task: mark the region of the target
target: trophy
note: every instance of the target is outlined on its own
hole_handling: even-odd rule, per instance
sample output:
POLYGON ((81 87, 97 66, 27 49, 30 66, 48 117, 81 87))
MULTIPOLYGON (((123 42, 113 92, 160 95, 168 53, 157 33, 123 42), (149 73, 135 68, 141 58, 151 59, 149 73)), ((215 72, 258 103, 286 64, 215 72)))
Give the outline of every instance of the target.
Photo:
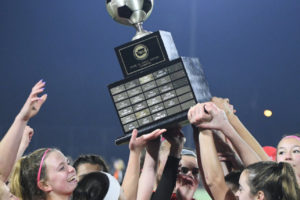
POLYGON ((113 83, 108 86, 109 91, 120 121, 124 134, 115 140, 116 145, 127 143, 130 139, 132 130, 136 128, 139 135, 148 133, 158 128, 167 128, 178 125, 182 126, 188 123, 187 114, 189 108, 199 102, 209 101, 211 97, 208 85, 205 78, 204 73, 198 58, 180 57, 175 46, 171 33, 164 31, 148 32, 143 29, 143 22, 150 16, 153 6, 153 0, 107 0, 106 3, 107 10, 114 20, 122 24, 132 26, 137 30, 136 34, 131 41, 115 48, 116 53, 125 79, 113 83))

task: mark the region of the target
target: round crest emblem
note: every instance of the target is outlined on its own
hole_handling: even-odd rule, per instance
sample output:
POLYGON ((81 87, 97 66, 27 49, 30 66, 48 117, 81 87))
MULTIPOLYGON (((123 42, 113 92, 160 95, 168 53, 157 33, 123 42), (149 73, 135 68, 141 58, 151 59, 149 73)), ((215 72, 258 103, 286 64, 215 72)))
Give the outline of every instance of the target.
POLYGON ((147 46, 143 45, 144 44, 140 44, 136 46, 135 47, 133 51, 134 57, 138 60, 145 60, 147 58, 149 54, 149 50, 148 50, 147 46))

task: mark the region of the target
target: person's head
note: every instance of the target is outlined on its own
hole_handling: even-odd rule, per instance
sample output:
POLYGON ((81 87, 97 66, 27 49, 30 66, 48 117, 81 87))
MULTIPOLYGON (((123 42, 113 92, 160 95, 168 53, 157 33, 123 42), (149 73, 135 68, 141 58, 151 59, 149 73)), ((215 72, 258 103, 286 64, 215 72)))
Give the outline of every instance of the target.
POLYGON ((6 200, 18 200, 17 196, 16 198, 12 193, 11 194, 8 187, 4 182, 0 180, 0 199, 3 200, 1 199, 6 200))
POLYGON ((234 194, 239 188, 239 180, 241 173, 241 171, 232 171, 225 176, 225 181, 227 185, 231 190, 234 194))
POLYGON ((93 172, 83 176, 83 177, 79 182, 73 194, 72 200, 103 200, 101 199, 107 200, 116 199, 114 200, 120 199, 120 200, 124 199, 121 187, 117 180, 114 177, 107 173, 103 172, 93 172))
POLYGON ((293 168, 297 178, 298 176, 298 183, 300 184, 300 138, 296 133, 295 135, 291 135, 283 137, 279 143, 277 147, 277 156, 276 161, 279 162, 286 162, 290 164, 293 168))
POLYGON ((77 185, 76 173, 74 168, 68 164, 68 160, 66 158, 59 150, 55 149, 39 149, 27 156, 21 161, 20 178, 20 184, 22 187, 21 191, 23 200, 44 199, 44 200, 50 197, 53 198, 57 198, 59 195, 61 199, 65 197, 67 198, 71 195, 77 185))
POLYGON ((121 171, 124 170, 125 166, 124 161, 122 159, 118 159, 114 161, 113 165, 115 170, 121 171))
POLYGON ((176 184, 176 188, 183 187, 188 187, 190 190, 195 192, 198 186, 200 181, 200 177, 198 165, 195 152, 191 151, 193 150, 183 149, 181 154, 182 156, 180 161, 179 174, 178 173, 176 184))
POLYGON ((101 156, 92 154, 88 154, 86 155, 80 155, 75 161, 73 165, 73 166, 76 170, 78 180, 80 180, 81 179, 83 175, 93 172, 104 171, 104 172, 108 172, 109 170, 108 166, 105 161, 101 156))
POLYGON ((20 184, 20 175, 21 163, 24 158, 23 156, 22 158, 17 161, 14 166, 13 170, 11 174, 9 183, 10 191, 12 194, 19 198, 23 197, 22 196, 21 192, 21 188, 22 188, 20 184))
POLYGON ((248 166, 242 173, 240 177, 239 184, 240 185, 239 189, 236 193, 239 199, 246 200, 255 200, 253 199, 262 200, 271 200, 275 199, 286 200, 298 200, 299 190, 298 185, 292 167, 287 163, 282 162, 278 163, 269 161, 259 162, 248 166))

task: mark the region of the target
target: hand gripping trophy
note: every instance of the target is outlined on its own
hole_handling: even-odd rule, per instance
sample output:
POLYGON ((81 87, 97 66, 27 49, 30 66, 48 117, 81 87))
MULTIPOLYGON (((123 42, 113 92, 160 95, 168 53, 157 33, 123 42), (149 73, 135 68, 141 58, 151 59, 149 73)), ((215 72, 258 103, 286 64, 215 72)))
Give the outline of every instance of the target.
POLYGON ((184 126, 188 121, 186 116, 189 108, 198 102, 202 102, 210 100, 211 96, 207 83, 205 79, 203 70, 197 58, 183 57, 179 56, 170 32, 160 30, 152 33, 144 30, 142 26, 143 22, 150 16, 153 6, 153 0, 106 0, 106 7, 109 13, 115 21, 125 25, 134 26, 137 32, 132 41, 115 48, 116 53, 125 79, 113 83, 108 86, 110 94, 119 118, 124 134, 115 140, 116 144, 122 144, 128 142, 131 136, 132 130, 136 128, 139 130, 139 135, 148 133, 157 128, 166 128, 179 125, 184 126))

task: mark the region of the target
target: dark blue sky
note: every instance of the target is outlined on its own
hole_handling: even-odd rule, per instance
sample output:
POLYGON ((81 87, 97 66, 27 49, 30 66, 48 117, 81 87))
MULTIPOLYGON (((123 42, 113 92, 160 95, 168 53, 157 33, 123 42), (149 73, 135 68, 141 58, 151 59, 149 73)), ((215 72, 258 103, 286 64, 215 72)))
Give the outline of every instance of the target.
MULTIPOLYGON (((116 147, 113 140, 122 134, 119 122, 107 89, 107 85, 123 78, 114 50, 115 47, 130 41, 135 32, 133 28, 118 24, 111 19, 106 10, 104 0, 67 0, 63 1, 55 0, 48 1, 30 0, 23 1, 1 0, 0 6, 0 130, 3 135, 26 99, 33 84, 42 78, 47 82, 46 90, 48 99, 40 113, 30 123, 36 132, 29 150, 47 146, 56 146, 65 153, 75 157, 80 153, 100 153, 109 161, 117 157, 128 158, 127 146, 116 147)), ((144 23, 144 28, 151 31, 162 30, 171 32, 180 55, 198 57, 203 65, 212 94, 216 96, 228 97, 237 109, 237 114, 262 145, 276 145, 283 134, 299 132, 300 68, 300 0, 253 0, 249 1, 231 0, 224 1, 208 0, 166 0, 160 1, 156 0, 151 17, 144 23), (267 108, 273 111, 272 118, 265 118, 262 111, 267 108)), ((186 135, 189 141, 192 134, 187 132, 186 135)))

